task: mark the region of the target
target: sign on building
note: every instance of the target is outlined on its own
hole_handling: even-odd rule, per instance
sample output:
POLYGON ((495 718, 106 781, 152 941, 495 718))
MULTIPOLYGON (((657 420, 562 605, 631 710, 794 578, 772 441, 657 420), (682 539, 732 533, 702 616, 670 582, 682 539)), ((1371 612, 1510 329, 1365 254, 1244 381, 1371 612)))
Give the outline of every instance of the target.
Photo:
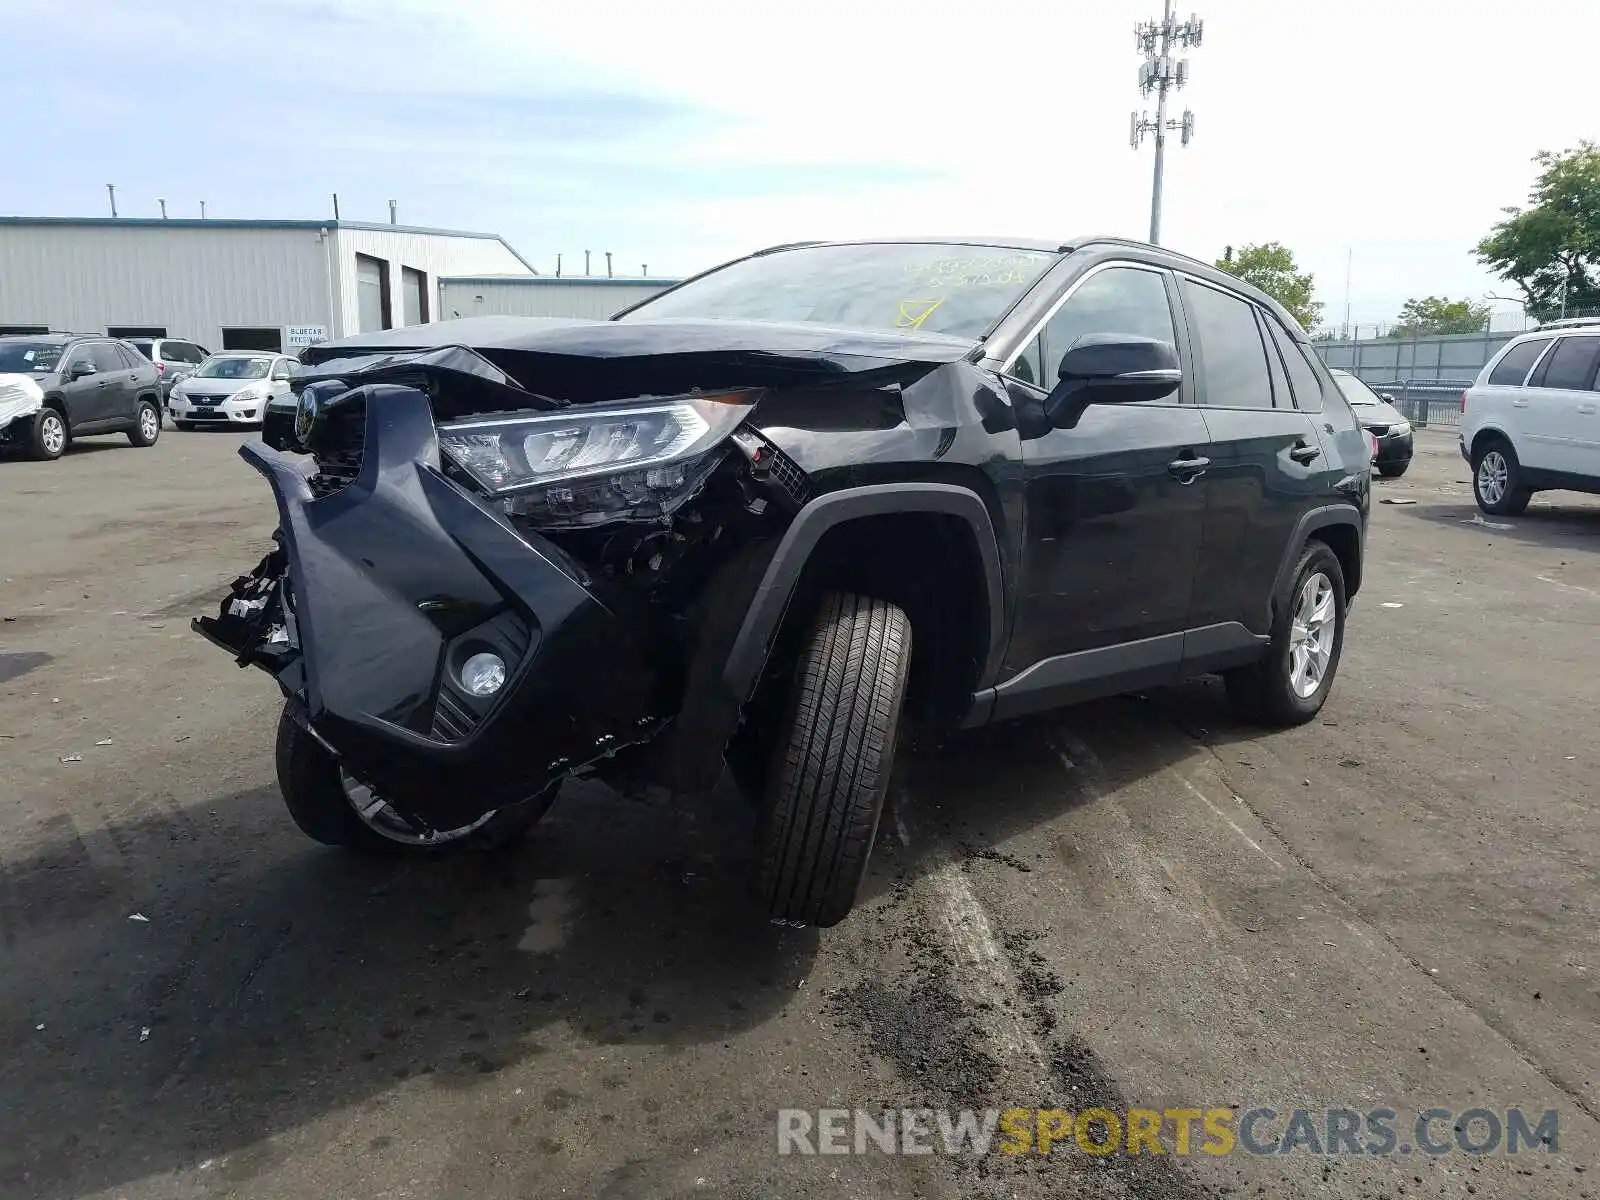
POLYGON ((326 325, 292 325, 285 327, 285 346, 287 350, 293 351, 316 345, 328 340, 326 325))

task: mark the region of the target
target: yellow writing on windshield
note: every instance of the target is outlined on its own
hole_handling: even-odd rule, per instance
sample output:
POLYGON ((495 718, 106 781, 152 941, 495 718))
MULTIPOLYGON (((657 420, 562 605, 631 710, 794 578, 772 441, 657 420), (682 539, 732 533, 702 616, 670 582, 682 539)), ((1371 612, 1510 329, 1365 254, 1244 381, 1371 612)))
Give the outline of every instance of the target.
POLYGON ((942 305, 944 297, 933 299, 908 299, 899 302, 899 312, 895 328, 919 329, 932 313, 942 305))

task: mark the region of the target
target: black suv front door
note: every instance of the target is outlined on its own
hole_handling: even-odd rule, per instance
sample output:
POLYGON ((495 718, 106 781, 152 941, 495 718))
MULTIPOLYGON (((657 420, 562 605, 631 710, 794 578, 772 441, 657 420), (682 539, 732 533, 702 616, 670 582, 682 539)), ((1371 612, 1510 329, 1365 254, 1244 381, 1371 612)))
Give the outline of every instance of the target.
MULTIPOLYGON (((1003 717, 1072 700, 1081 681, 1085 693, 1153 685, 1177 677, 1205 508, 1208 431, 1202 416, 1184 388, 1157 402, 1091 405, 1072 428, 1025 431, 1021 445, 1027 502, 1025 545, 1007 667, 1030 676, 1000 689, 995 716, 1003 717)), ((1086 334, 1130 334, 1178 344, 1168 273, 1156 267, 1115 261, 1092 268, 1070 285, 1063 301, 1007 371, 1037 403, 1056 380, 1059 361, 1069 348, 1086 334)))
POLYGON ((70 426, 74 432, 91 432, 105 423, 111 402, 106 393, 112 385, 102 372, 93 353, 93 343, 79 343, 69 347, 64 354, 61 372, 61 386, 70 426))
POLYGON ((1202 549, 1196 573, 1191 625, 1217 628, 1212 647, 1191 648, 1186 670, 1220 667, 1253 652, 1241 634, 1266 635, 1270 629, 1269 607, 1277 576, 1300 519, 1321 498, 1338 499, 1332 485, 1342 474, 1317 429, 1315 415, 1323 408, 1316 375, 1271 314, 1244 296, 1185 276, 1181 281, 1197 390, 1211 440, 1209 484, 1202 549), (1288 374, 1291 369, 1296 387, 1307 394, 1303 408, 1296 405, 1288 374), (1286 363, 1279 346, 1286 341, 1296 356, 1286 363))

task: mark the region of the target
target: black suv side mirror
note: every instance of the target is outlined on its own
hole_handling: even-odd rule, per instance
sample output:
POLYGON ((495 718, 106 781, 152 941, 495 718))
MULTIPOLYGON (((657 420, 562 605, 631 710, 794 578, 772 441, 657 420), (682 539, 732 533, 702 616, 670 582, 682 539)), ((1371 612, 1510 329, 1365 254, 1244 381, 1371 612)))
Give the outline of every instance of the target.
POLYGON ((70 366, 69 379, 74 381, 87 376, 97 373, 97 369, 92 362, 85 360, 78 360, 70 366))
POLYGON ((1077 340, 1061 358, 1058 382, 1045 401, 1045 411, 1053 427, 1071 428, 1090 405, 1100 403, 1133 403, 1161 399, 1177 389, 1183 378, 1176 348, 1168 342, 1127 334, 1089 334, 1077 340))

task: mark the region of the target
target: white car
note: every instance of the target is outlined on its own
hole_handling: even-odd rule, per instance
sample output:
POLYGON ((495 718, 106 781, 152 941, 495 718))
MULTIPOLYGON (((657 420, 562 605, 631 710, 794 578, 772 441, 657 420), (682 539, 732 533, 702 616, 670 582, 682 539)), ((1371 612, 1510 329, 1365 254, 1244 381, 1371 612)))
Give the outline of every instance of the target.
POLYGON ((1514 338, 1483 368, 1472 387, 1462 394, 1460 451, 1472 467, 1475 498, 1483 512, 1497 516, 1522 513, 1534 491, 1559 489, 1600 494, 1600 383, 1600 319, 1578 322, 1566 321, 1514 338))
POLYGON ((179 430, 188 430, 200 424, 217 425, 234 424, 261 425, 267 405, 276 397, 288 395, 294 360, 287 355, 258 351, 231 351, 211 355, 189 376, 174 386, 169 397, 168 410, 179 430))

